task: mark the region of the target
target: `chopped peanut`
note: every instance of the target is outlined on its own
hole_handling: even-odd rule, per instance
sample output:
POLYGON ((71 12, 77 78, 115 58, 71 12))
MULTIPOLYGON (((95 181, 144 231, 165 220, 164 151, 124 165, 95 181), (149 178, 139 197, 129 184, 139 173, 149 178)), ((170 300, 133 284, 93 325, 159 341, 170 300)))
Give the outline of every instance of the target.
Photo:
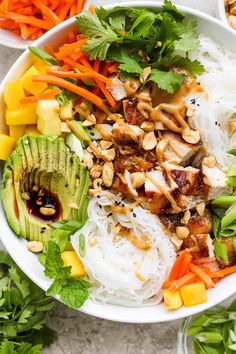
POLYGON ((181 226, 177 226, 176 229, 176 235, 178 238, 179 239, 183 240, 183 239, 188 237, 189 235, 189 231, 187 227, 181 226))

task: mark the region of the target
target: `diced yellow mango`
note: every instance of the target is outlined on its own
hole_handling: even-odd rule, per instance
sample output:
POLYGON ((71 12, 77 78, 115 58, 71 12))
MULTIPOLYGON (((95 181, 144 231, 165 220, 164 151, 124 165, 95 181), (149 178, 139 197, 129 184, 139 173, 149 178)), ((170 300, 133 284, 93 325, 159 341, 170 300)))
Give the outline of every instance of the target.
POLYGON ((38 130, 37 129, 36 125, 27 125, 25 130, 25 134, 30 134, 30 133, 36 136, 40 136, 40 134, 38 130))
POLYGON ((8 109, 13 110, 18 109, 21 107, 20 100, 25 97, 25 95, 22 82, 21 80, 17 80, 13 81, 8 81, 5 86, 4 89, 3 95, 5 104, 7 105, 8 109))
POLYGON ((7 135, 0 133, 0 160, 7 160, 7 159, 11 153, 14 147, 15 143, 15 139, 7 135))
POLYGON ((183 304, 183 302, 179 291, 173 291, 168 289, 164 289, 166 290, 163 290, 163 294, 165 307, 169 310, 174 310, 180 308, 183 304))
POLYGON ((50 136, 60 136, 61 134, 61 120, 58 118, 50 119, 50 120, 45 117, 38 117, 37 124, 37 128, 39 132, 43 135, 50 136))
POLYGON ((34 65, 36 68, 42 75, 47 74, 48 70, 49 70, 50 66, 45 63, 41 60, 40 59, 36 59, 36 60, 34 64, 34 65))
POLYGON ((10 137, 14 138, 16 141, 22 137, 25 133, 26 126, 24 125, 10 125, 9 127, 10 137))
POLYGON ((74 102, 70 101, 69 102, 62 107, 61 106, 60 113, 60 118, 63 120, 71 119, 73 116, 73 103, 74 102))
POLYGON ((40 71, 33 65, 25 72, 21 79, 21 80, 23 84, 23 88, 27 91, 33 95, 37 95, 43 92, 48 87, 46 83, 34 82, 32 78, 32 77, 36 75, 40 75, 40 71))
POLYGON ((23 107, 16 110, 12 110, 6 109, 6 123, 9 125, 19 125, 36 124, 37 122, 36 108, 36 104, 34 103, 32 104, 28 104, 23 107))
POLYGON ((75 251, 65 251, 61 253, 61 256, 64 263, 64 266, 71 266, 71 275, 74 277, 81 277, 86 275, 86 273, 83 265, 76 253, 75 251))
POLYGON ((199 305, 197 304, 205 303, 207 300, 207 294, 205 286, 206 285, 202 282, 198 282, 200 283, 197 283, 186 285, 180 288, 180 292, 184 305, 185 306, 189 307, 190 306, 199 305))
POLYGON ((58 101, 54 99, 50 99, 52 100, 39 100, 37 104, 36 112, 39 117, 49 120, 57 118, 59 118, 59 114, 60 108, 58 101))

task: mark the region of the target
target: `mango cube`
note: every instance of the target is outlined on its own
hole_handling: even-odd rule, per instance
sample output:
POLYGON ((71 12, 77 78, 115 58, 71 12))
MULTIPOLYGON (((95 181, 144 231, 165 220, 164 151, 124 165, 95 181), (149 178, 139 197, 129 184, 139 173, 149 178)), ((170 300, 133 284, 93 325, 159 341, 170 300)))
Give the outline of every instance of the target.
POLYGON ((168 289, 164 289, 166 290, 163 290, 163 294, 165 307, 169 310, 174 310, 179 308, 182 307, 183 303, 180 293, 177 289, 177 291, 173 291, 168 289))
POLYGON ((9 136, 2 133, 0 133, 0 160, 7 160, 7 159, 11 153, 14 147, 15 143, 15 139, 14 139, 9 136))
POLYGON ((207 300, 207 295, 205 285, 203 282, 198 282, 200 283, 197 283, 186 285, 180 288, 180 293, 185 307, 186 306, 187 307, 197 305, 203 303, 205 303, 207 300))
POLYGON ((19 109, 13 110, 6 109, 6 123, 9 125, 19 125, 36 124, 37 122, 36 108, 36 104, 34 103, 32 104, 28 104, 19 109))
POLYGON ((34 125, 27 125, 25 129, 25 134, 32 134, 36 136, 40 136, 40 135, 39 131, 38 131, 36 126, 34 125))
POLYGON ((21 80, 14 80, 16 81, 11 81, 7 82, 4 88, 3 96, 5 104, 7 105, 8 109, 13 110, 19 109, 21 107, 20 100, 25 97, 25 95, 22 82, 21 80))
POLYGON ((36 112, 39 117, 50 120, 52 119, 59 118, 59 114, 60 108, 58 101, 54 99, 50 100, 39 100, 37 104, 36 112))
POLYGON ((60 118, 63 120, 71 119, 73 116, 73 103, 74 102, 70 101, 69 102, 62 107, 61 106, 60 113, 60 118))
POLYGON ((26 126, 24 125, 10 125, 9 127, 10 137, 11 137, 16 140, 16 141, 22 137, 25 133, 26 126))
POLYGON ((40 59, 36 59, 36 62, 35 60, 34 65, 36 68, 40 73, 40 74, 44 75, 47 74, 48 70, 49 70, 50 66, 45 63, 41 60, 40 59))
POLYGON ((65 251, 61 253, 61 256, 64 263, 64 266, 71 266, 71 275, 74 277, 82 277, 86 275, 86 273, 83 265, 76 253, 75 251, 65 251))
POLYGON ((34 82, 32 78, 34 77, 32 76, 40 75, 40 71, 33 65, 25 72, 21 79, 23 86, 24 89, 33 95, 37 95, 43 92, 48 87, 46 83, 34 82))
POLYGON ((48 120, 47 118, 39 117, 38 116, 37 127, 38 131, 43 135, 50 136, 60 136, 61 134, 61 120, 58 118, 48 120))

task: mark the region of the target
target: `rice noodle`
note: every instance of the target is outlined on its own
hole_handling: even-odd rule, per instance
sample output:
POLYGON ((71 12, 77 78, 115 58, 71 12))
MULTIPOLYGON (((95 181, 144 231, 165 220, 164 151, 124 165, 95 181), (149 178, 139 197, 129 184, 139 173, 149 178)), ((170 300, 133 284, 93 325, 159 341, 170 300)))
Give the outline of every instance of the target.
POLYGON ((201 94, 193 94, 187 97, 186 102, 188 106, 196 110, 196 112, 191 121, 191 125, 199 129, 203 143, 208 149, 209 153, 215 155, 220 166, 225 168, 235 162, 235 158, 226 153, 236 142, 236 133, 230 138, 227 132, 227 123, 232 116, 236 111, 236 62, 235 55, 224 48, 219 48, 217 44, 210 39, 201 35, 199 36, 201 46, 199 50, 191 56, 191 58, 200 60, 206 69, 205 73, 198 78, 198 80, 205 90, 208 96, 201 94))
POLYGON ((72 245, 79 256, 79 236, 82 232, 85 237, 85 254, 82 260, 89 278, 93 285, 91 292, 91 298, 105 302, 109 302, 126 305, 143 305, 153 303, 160 303, 162 296, 161 291, 161 287, 168 275, 175 259, 176 255, 168 236, 164 234, 161 224, 158 218, 146 210, 139 206, 134 208, 133 212, 129 212, 126 214, 119 214, 115 212, 111 213, 111 206, 116 202, 126 204, 117 196, 107 191, 102 191, 99 197, 90 199, 88 210, 88 223, 72 237, 72 245), (143 234, 148 235, 151 242, 151 247, 148 251, 144 251, 137 248, 128 240, 122 236, 118 240, 114 240, 115 235, 114 228, 118 223, 122 226, 131 229, 140 240, 143 234), (97 244, 93 244, 95 239, 97 244))

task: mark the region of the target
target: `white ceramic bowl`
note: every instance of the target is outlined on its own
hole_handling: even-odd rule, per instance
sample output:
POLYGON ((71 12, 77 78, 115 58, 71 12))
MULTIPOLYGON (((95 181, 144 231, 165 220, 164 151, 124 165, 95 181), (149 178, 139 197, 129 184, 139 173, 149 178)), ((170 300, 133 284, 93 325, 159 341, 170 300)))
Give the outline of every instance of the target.
POLYGON ((224 23, 229 26, 230 26, 228 22, 225 10, 224 0, 217 0, 217 8, 218 18, 224 23))
MULTIPOLYGON (((224 300, 236 292, 236 274, 225 278, 217 284, 215 288, 208 291, 208 302, 197 306, 187 308, 185 307, 173 312, 166 310, 162 304, 157 306, 133 307, 126 307, 109 304, 104 304, 88 300, 80 310, 85 313, 106 319, 124 322, 139 323, 148 323, 168 321, 174 320, 195 314, 208 308, 224 300)), ((3 243, 7 250, 16 262, 27 275, 39 286, 45 290, 49 287, 51 281, 44 276, 43 269, 36 256, 29 252, 27 249, 25 240, 17 238, 10 228, 6 220, 1 202, 0 203, 0 236, 3 243)), ((227 26, 219 21, 203 13, 188 8, 178 7, 184 12, 198 21, 199 31, 205 33, 219 44, 227 47, 232 50, 236 39, 235 32, 227 26)), ((66 39, 66 33, 71 30, 76 28, 73 19, 70 19, 51 30, 34 43, 36 47, 43 47, 47 44, 55 48, 66 39)), ((26 50, 16 62, 5 77, 0 86, 0 97, 2 97, 2 93, 6 82, 20 77, 32 62, 32 55, 26 50)), ((133 7, 139 7, 144 6, 149 8, 158 9, 162 6, 160 3, 148 1, 122 3, 122 6, 133 7)), ((4 131, 3 112, 3 103, 1 98, 0 105, 0 131, 4 131)), ((120 4, 106 6, 109 8, 120 4)))
POLYGON ((33 41, 29 40, 25 40, 20 37, 19 35, 15 35, 11 33, 11 31, 3 29, 0 29, 0 44, 7 47, 24 50, 27 49, 28 46, 32 45, 33 41))

